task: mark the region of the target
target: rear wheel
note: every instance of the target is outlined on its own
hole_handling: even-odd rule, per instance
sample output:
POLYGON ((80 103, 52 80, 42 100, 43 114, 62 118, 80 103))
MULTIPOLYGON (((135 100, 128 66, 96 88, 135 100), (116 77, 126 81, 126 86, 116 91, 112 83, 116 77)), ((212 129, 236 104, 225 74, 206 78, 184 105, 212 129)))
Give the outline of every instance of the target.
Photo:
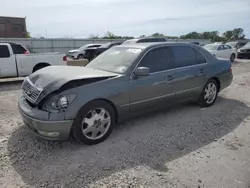
POLYGON ((231 54, 230 59, 231 62, 234 62, 236 56, 234 55, 236 54, 231 54))
POLYGON ((112 131, 115 124, 115 114, 114 110, 112 106, 106 102, 101 100, 97 100, 99 101, 95 101, 91 102, 82 108, 79 112, 74 122, 73 129, 74 137, 79 141, 87 145, 91 145, 99 143, 103 141, 109 136, 112 131))
POLYGON ((215 102, 216 101, 219 90, 218 83, 213 79, 212 79, 208 81, 205 86, 202 92, 199 100, 199 104, 203 107, 207 107, 212 106, 215 102))

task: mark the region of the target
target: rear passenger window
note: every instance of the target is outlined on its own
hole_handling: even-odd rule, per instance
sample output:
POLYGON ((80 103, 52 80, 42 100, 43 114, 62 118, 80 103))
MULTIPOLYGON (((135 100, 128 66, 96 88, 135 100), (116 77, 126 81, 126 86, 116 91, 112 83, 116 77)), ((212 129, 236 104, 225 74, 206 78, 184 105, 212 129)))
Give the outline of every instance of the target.
POLYGON ((228 49, 232 49, 232 47, 228 45, 224 45, 224 47, 226 47, 228 49))
POLYGON ((24 48, 20 45, 14 45, 16 44, 12 45, 11 46, 14 54, 25 54, 26 50, 25 48, 24 48))
POLYGON ((196 55, 196 64, 201 64, 206 63, 206 59, 205 58, 198 50, 194 50, 196 55))
POLYGON ((172 68, 171 57, 171 55, 168 48, 156 48, 158 49, 154 49, 147 53, 142 60, 139 66, 142 67, 147 67, 150 69, 150 73, 152 73, 167 70, 172 68))
POLYGON ((172 47, 174 59, 174 67, 176 68, 188 66, 195 65, 196 63, 196 55, 194 49, 190 47, 186 46, 174 46, 172 47))
POLYGON ((8 47, 5 45, 0 45, 0 58, 6 58, 10 57, 10 55, 8 47))

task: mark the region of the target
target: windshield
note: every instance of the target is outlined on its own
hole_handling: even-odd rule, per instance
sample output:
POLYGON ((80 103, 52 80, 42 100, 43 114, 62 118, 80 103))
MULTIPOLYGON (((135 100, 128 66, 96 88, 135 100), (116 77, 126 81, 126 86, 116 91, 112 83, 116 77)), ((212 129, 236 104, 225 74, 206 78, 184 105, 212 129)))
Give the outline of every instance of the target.
POLYGON ((124 44, 132 44, 137 42, 139 40, 137 39, 130 39, 132 40, 127 40, 122 43, 124 44))
POLYGON ((216 50, 218 46, 219 45, 213 44, 207 44, 209 45, 205 45, 204 48, 207 50, 216 50))
POLYGON ((101 44, 100 48, 108 48, 109 47, 111 43, 106 43, 102 45, 101 44))
POLYGON ((249 42, 245 45, 243 46, 245 47, 250 47, 250 42, 249 42))
POLYGON ((92 68, 109 71, 112 72, 121 73, 125 73, 132 63, 141 52, 142 50, 141 48, 137 48, 119 47, 115 47, 106 51, 97 57, 89 63, 86 67, 92 68))

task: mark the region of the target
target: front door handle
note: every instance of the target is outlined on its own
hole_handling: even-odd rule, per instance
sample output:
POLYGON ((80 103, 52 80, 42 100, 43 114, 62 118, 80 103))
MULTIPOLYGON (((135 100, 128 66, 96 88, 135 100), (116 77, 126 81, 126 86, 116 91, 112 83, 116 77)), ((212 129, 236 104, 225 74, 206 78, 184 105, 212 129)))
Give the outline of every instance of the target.
POLYGON ((166 77, 167 82, 168 81, 172 81, 174 78, 174 77, 170 75, 166 77))

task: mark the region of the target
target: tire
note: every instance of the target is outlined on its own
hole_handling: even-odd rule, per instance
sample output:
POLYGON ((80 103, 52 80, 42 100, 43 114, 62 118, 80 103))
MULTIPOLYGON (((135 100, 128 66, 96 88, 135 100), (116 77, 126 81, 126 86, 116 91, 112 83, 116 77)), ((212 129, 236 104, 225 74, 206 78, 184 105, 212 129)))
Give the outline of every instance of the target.
POLYGON ((82 108, 78 113, 77 117, 75 119, 73 126, 73 135, 76 140, 84 144, 89 145, 97 144, 105 140, 111 133, 115 125, 116 119, 115 112, 112 106, 106 102, 101 100, 97 100, 89 103, 83 107, 82 108), (105 110, 105 113, 102 111, 105 110))
POLYGON ((233 63, 236 57, 235 54, 231 54, 230 59, 231 62, 233 63))
POLYGON ((48 66, 50 65, 42 64, 40 65, 36 65, 33 69, 33 73, 39 70, 48 66))
POLYGON ((78 59, 84 59, 84 55, 83 54, 79 54, 77 58, 78 59))
POLYGON ((218 83, 213 79, 212 79, 208 81, 203 89, 202 93, 201 94, 200 98, 198 102, 201 107, 208 107, 212 106, 215 102, 217 98, 219 90, 218 83), (212 86, 213 90, 209 90, 209 87, 210 87, 212 86), (209 91, 212 93, 211 94, 207 94, 209 93, 209 91), (212 98, 209 98, 210 97, 212 98), (212 100, 209 100, 210 99, 212 100))

